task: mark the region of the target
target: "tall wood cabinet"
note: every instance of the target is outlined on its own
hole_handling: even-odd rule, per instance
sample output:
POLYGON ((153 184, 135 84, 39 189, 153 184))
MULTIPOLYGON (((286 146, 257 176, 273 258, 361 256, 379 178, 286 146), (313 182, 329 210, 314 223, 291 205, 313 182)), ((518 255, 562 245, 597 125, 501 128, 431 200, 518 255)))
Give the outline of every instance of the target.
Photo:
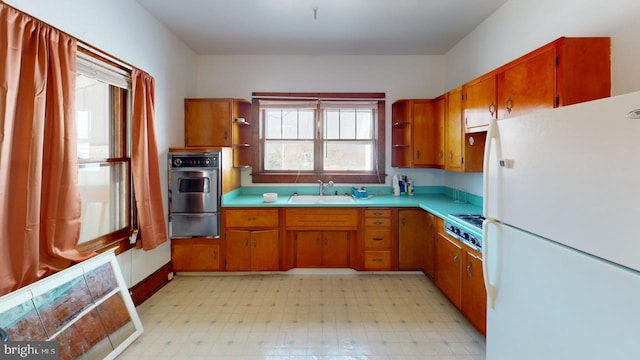
POLYGON ((233 151, 233 166, 238 167, 251 166, 251 104, 248 100, 225 98, 199 98, 197 99, 185 99, 185 147, 230 147, 233 151))
POLYGON ((462 283, 461 310, 463 314, 482 334, 486 334, 486 292, 482 270, 482 258, 480 253, 474 250, 465 247, 463 251, 463 266, 462 283))
POLYGON ((425 240, 423 246, 423 253, 422 251, 423 258, 422 262, 423 266, 423 271, 428 278, 435 282, 436 280, 435 257, 435 247, 437 236, 437 216, 426 211, 424 215, 426 228, 425 240))

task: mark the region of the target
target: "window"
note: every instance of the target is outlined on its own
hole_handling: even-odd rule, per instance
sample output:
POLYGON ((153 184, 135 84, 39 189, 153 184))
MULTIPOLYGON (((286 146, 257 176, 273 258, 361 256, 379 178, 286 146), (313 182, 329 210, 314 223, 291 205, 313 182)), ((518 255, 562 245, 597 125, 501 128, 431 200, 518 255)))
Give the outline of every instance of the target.
POLYGON ((78 179, 82 204, 82 211, 79 250, 98 250, 105 247, 111 247, 121 240, 124 244, 119 251, 125 251, 128 236, 134 223, 131 179, 130 138, 130 77, 128 72, 115 66, 104 60, 79 52, 77 61, 76 98, 77 151, 79 162, 78 179))
POLYGON ((384 183, 384 94, 292 94, 254 93, 254 118, 258 120, 258 129, 255 133, 254 143, 259 144, 259 150, 254 160, 253 182, 314 182, 319 179, 340 182, 363 183, 384 183))

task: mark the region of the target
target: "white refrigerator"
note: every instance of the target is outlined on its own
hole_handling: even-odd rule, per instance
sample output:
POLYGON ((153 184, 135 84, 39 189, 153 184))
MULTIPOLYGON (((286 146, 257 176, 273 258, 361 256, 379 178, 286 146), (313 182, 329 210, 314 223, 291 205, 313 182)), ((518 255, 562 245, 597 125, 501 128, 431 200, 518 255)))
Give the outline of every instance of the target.
POLYGON ((491 122, 485 147, 483 250, 485 284, 488 296, 486 347, 486 360, 619 359, 640 359, 640 119, 631 119, 626 114, 640 108, 640 92, 638 92, 491 122))

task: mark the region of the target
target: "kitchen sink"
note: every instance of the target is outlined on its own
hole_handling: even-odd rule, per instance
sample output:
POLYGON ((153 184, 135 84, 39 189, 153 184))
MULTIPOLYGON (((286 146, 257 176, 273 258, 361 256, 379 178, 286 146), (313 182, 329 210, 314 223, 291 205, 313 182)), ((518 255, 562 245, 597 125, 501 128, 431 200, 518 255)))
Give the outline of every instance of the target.
POLYGON ((322 195, 324 196, 316 195, 292 195, 287 202, 291 203, 312 204, 325 204, 323 203, 332 204, 336 204, 355 203, 354 199, 348 195, 322 195))

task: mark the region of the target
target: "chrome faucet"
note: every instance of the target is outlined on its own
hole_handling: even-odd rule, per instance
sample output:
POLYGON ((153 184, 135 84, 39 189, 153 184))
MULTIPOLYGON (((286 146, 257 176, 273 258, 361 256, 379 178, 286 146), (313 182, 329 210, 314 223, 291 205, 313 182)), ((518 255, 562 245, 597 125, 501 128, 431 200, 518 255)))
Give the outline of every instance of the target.
POLYGON ((323 181, 321 180, 317 180, 317 181, 319 184, 319 196, 323 196, 327 188, 330 187, 334 185, 333 181, 329 181, 328 183, 323 183, 323 181))

